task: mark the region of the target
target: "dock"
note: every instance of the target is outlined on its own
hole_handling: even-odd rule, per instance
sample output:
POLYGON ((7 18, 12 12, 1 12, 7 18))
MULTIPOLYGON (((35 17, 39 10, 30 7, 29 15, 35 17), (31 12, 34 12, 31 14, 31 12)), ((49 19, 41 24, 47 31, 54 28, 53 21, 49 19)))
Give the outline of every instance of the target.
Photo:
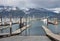
POLYGON ((0 41, 51 41, 48 37, 44 36, 10 36, 12 37, 4 38, 0 39, 0 41))
POLYGON ((49 24, 58 25, 58 21, 57 20, 53 21, 49 20, 48 23, 49 24))
MULTIPOLYGON (((12 31, 12 35, 18 34, 22 32, 24 30, 30 26, 31 25, 29 25, 22 27, 22 28, 17 30, 13 32, 12 31)), ((11 34, 9 33, 0 33, 0 36, 9 36, 11 34)))
POLYGON ((42 26, 48 36, 56 40, 56 41, 60 41, 60 35, 59 35, 52 33, 52 31, 47 28, 48 27, 42 26))
POLYGON ((11 27, 9 25, 7 26, 0 26, 0 30, 6 28, 11 27))
POLYGON ((24 27, 13 32, 12 33, 12 34, 19 33, 20 33, 30 26, 31 25, 26 25, 28 26, 24 26, 24 27))
POLYGON ((58 25, 58 23, 57 22, 53 23, 54 22, 48 22, 48 24, 58 25))

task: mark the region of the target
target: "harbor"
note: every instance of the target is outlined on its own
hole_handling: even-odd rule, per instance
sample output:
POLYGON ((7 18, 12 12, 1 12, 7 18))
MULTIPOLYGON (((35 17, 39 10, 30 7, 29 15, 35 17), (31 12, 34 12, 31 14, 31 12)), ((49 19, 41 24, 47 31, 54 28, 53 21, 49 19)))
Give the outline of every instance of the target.
MULTIPOLYGON (((15 38, 17 37, 18 38, 18 40, 21 40, 18 38, 18 35, 19 37, 22 37, 23 40, 23 36, 26 37, 26 38, 29 37, 28 41, 31 37, 35 37, 31 39, 31 41, 37 39, 40 40, 40 38, 42 38, 45 39, 46 41, 53 41, 54 40, 54 41, 60 41, 59 29, 57 29, 55 28, 55 31, 53 31, 54 30, 53 26, 51 29, 49 26, 52 26, 52 25, 55 26, 56 25, 56 26, 59 26, 55 24, 55 25, 51 24, 50 23, 46 22, 47 20, 42 18, 31 18, 31 19, 27 18, 27 20, 24 21, 23 18, 19 20, 19 23, 18 22, 15 22, 15 24, 10 24, 8 26, 2 26, 2 25, 0 26, 1 28, 0 28, 0 38, 3 38, 0 40, 5 39, 4 37, 6 37, 6 39, 9 39, 13 37, 15 38), (22 27, 20 23, 24 23, 24 25, 22 27), (44 20, 46 20, 46 21, 45 21, 46 23, 44 23, 44 20), (10 38, 7 38, 7 37, 10 37, 10 38), (44 36, 45 38, 43 38, 44 36), (43 26, 43 25, 45 25, 43 26), (11 31, 11 30, 13 30, 11 31), (42 21, 43 20, 43 21, 42 21), (47 24, 46 23, 47 23, 47 24), (20 26, 21 26, 21 27, 20 26), (8 31, 7 30, 8 30, 8 31), (16 35, 17 35, 17 36, 16 35)), ((50 20, 48 20, 49 22, 50 20)), ((11 22, 12 23, 12 22, 11 22)), ((59 28, 59 27, 58 27, 59 28)), ((27 39, 26 40, 27 40, 27 39)))
POLYGON ((60 41, 60 4, 59 6, 60 0, 0 0, 0 41, 60 41))

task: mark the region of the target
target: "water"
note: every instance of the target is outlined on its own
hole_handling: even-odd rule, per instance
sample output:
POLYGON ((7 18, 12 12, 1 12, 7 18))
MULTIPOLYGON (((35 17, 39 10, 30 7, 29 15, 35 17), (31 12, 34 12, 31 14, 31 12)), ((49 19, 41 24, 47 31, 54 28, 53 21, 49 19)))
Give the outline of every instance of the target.
MULTIPOLYGON (((46 26, 46 24, 44 24, 44 22, 40 20, 31 21, 28 24, 31 24, 31 26, 22 32, 19 36, 44 36, 41 38, 43 40, 43 37, 45 37, 46 39, 44 39, 44 40, 49 40, 50 41, 50 39, 46 35, 45 31, 43 30, 42 25, 45 25, 46 26), (47 37, 47 38, 46 37, 47 37)), ((59 29, 60 30, 60 24, 59 25, 52 25, 52 24, 49 24, 48 27, 51 31, 56 34, 56 33, 60 33, 59 29), (56 28, 56 26, 58 27, 56 28), (57 29, 57 30, 56 30, 57 29)), ((12 25, 12 32, 16 31, 17 29, 19 29, 19 24, 12 25)), ((0 31, 0 33, 10 33, 10 27, 7 28, 2 30, 2 32, 0 31)))
POLYGON ((6 29, 2 29, 1 28, 0 33, 10 33, 10 28, 4 28, 6 29))
POLYGON ((17 31, 15 30, 19 29, 19 24, 14 24, 16 25, 12 25, 12 32, 17 31))
MULTIPOLYGON (((2 29, 1 28, 0 33, 10 33, 10 27, 2 29)), ((19 29, 19 24, 14 24, 16 25, 12 25, 12 32, 17 31, 15 30, 19 29)))
POLYGON ((28 35, 33 36, 37 36, 42 35, 46 35, 42 27, 41 27, 43 24, 43 22, 36 20, 38 21, 32 21, 30 24, 32 25, 20 34, 22 35, 25 36, 23 35, 27 35, 30 36, 28 35))
POLYGON ((54 34, 60 34, 60 21, 58 25, 55 25, 49 24, 48 27, 54 34))
MULTIPOLYGON (((31 21, 27 24, 31 24, 31 26, 20 34, 23 35, 45 35, 45 33, 42 27, 40 26, 45 25, 45 26, 47 25, 42 22, 44 21, 36 20, 35 21, 31 21)), ((56 25, 48 24, 48 28, 55 34, 60 34, 60 21, 58 25, 56 25)), ((10 33, 10 27, 0 30, 0 33, 10 33)), ((12 32, 17 31, 15 30, 19 29, 19 24, 14 24, 16 25, 12 25, 12 32)))
MULTIPOLYGON (((58 25, 48 24, 48 29, 49 29, 55 34, 60 34, 60 22, 58 22, 58 25)), ((42 25, 47 26, 47 24, 43 22, 44 24, 42 25)), ((52 21, 54 21, 54 19, 49 19, 52 21)))

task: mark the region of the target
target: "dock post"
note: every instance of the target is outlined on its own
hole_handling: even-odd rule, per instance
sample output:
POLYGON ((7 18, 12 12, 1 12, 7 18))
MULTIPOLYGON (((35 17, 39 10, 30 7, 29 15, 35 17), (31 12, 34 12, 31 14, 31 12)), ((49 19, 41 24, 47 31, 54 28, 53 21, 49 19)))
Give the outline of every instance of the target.
POLYGON ((2 24, 2 16, 0 16, 1 20, 1 26, 2 24))
POLYGON ((20 17, 20 21, 19 26, 20 31, 22 31, 21 27, 22 29, 22 17, 20 17))
POLYGON ((22 17, 20 17, 20 22, 19 27, 21 30, 22 26, 22 17))
MULTIPOLYGON (((26 26, 27 26, 27 17, 26 17, 26 26)), ((26 27, 26 36, 27 36, 27 27, 26 27)), ((27 15, 26 15, 27 16, 27 15)))
POLYGON ((12 22, 10 22, 10 35, 12 35, 12 22))
POLYGON ((10 15, 10 37, 12 34, 12 19, 10 15))
POLYGON ((48 27, 48 17, 47 19, 47 29, 48 27))
POLYGON ((1 17, 1 24, 2 22, 2 15, 1 17))

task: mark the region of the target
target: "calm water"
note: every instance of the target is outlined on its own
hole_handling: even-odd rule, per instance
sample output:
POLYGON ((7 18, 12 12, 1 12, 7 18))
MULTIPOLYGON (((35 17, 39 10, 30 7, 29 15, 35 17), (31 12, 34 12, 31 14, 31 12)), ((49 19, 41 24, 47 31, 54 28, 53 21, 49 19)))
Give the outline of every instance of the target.
POLYGON ((60 34, 60 23, 57 25, 55 25, 49 24, 48 27, 52 32, 56 34, 60 34))
MULTIPOLYGON (((10 33, 10 27, 0 30, 0 33, 10 33)), ((12 25, 12 32, 17 31, 15 30, 19 29, 19 24, 14 24, 16 25, 12 25)))
MULTIPOLYGON (((39 20, 35 20, 37 21, 32 21, 27 24, 31 24, 31 26, 27 29, 20 34, 22 35, 46 35, 42 27, 40 26, 45 25, 46 26, 46 24, 45 24, 41 21, 39 20)), ((55 25, 49 24, 48 27, 53 33, 58 34, 60 33, 60 21, 58 25, 55 25)), ((10 33, 10 28, 8 26, 8 28, 0 30, 0 33, 10 33)), ((15 30, 19 29, 19 24, 14 24, 16 25, 12 25, 12 32, 17 31, 15 30)))
POLYGON ((33 36, 31 35, 35 36, 44 35, 46 35, 42 27, 41 27, 43 24, 44 23, 38 20, 36 21, 32 21, 30 24, 32 25, 20 34, 21 35, 26 35, 30 36, 28 35, 33 36))

